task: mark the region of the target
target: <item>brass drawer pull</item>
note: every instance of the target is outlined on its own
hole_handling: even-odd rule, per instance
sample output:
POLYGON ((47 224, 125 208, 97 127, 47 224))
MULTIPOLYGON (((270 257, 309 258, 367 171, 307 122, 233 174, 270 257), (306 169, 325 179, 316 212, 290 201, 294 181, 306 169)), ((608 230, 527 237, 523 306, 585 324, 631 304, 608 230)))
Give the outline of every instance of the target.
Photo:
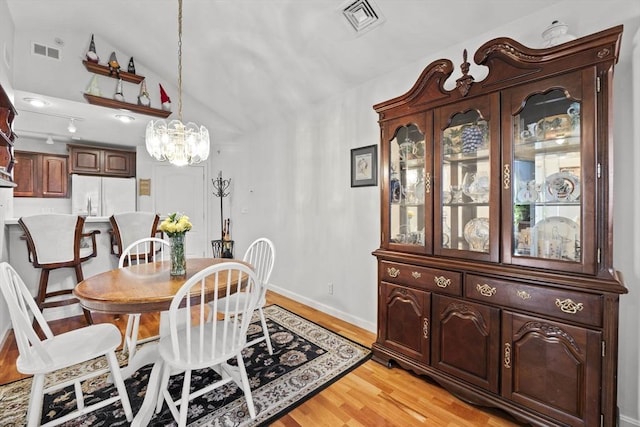
POLYGON ((480 285, 479 282, 476 286, 477 291, 483 296, 488 297, 490 297, 496 294, 496 288, 492 287, 487 284, 480 285))
POLYGON ((508 369, 512 368, 511 367, 511 344, 509 343, 505 343, 504 348, 504 367, 508 369))
POLYGON ((429 335, 429 322, 428 318, 425 317, 423 320, 423 335, 424 339, 428 339, 429 335))
POLYGON ((399 275, 400 274, 400 270, 393 267, 388 267, 387 270, 388 275, 393 278, 397 278, 399 275))
POLYGON ((575 314, 579 311, 582 311, 584 307, 582 303, 577 303, 568 298, 564 300, 556 299, 555 305, 560 308, 563 312, 571 314, 575 314))
POLYGON ((418 279, 421 277, 421 273, 417 271, 413 271, 411 274, 413 278, 418 279))
POLYGON ((434 278, 434 282, 438 287, 443 288, 447 288, 451 283, 451 279, 448 278, 444 276, 435 276, 434 278))
POLYGON ((518 290, 517 292, 517 296, 524 300, 530 299, 531 297, 531 295, 527 292, 522 290, 518 290))

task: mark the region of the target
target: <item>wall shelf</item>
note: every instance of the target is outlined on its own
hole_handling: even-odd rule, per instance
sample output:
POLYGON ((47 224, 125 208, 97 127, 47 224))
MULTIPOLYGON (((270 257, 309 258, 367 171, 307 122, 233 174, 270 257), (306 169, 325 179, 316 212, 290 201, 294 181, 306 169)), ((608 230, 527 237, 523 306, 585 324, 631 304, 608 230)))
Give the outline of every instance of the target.
MULTIPOLYGON (((110 72, 110 70, 108 66, 98 64, 88 61, 84 60, 83 63, 86 69, 92 73, 109 77, 117 79, 119 77, 115 74, 110 72)), ((121 70, 119 73, 121 79, 124 81, 137 84, 141 83, 145 78, 144 76, 126 72, 121 70)))
POLYGON ((167 111, 150 107, 124 102, 117 101, 112 99, 96 96, 85 93, 83 94, 85 98, 90 104, 121 110, 126 110, 137 113, 158 117, 167 118, 171 113, 171 111, 167 111))

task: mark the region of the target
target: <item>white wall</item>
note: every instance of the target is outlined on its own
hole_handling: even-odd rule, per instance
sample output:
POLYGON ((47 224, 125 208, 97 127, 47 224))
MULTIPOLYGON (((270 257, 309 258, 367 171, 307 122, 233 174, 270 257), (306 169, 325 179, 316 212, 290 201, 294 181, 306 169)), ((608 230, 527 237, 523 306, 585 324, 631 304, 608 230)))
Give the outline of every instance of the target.
MULTIPOLYGON (((634 267, 640 248, 629 231, 639 226, 633 202, 640 197, 638 180, 630 182, 634 168, 633 157, 628 154, 634 151, 631 109, 631 52, 632 38, 640 23, 640 2, 628 1, 570 1, 530 16, 441 52, 425 52, 425 58, 418 63, 403 64, 393 73, 365 83, 322 105, 295 115, 238 142, 249 146, 246 162, 252 166, 235 185, 236 197, 245 203, 249 214, 235 215, 237 228, 267 234, 275 241, 278 256, 271 281, 277 290, 325 311, 374 331, 376 326, 376 261, 370 253, 379 246, 379 187, 350 188, 349 149, 379 143, 379 129, 372 105, 404 93, 411 87, 425 66, 438 58, 449 58, 456 64, 462 63, 462 49, 467 48, 471 56, 480 45, 492 38, 506 36, 532 47, 539 47, 542 41, 540 35, 554 18, 568 23, 571 33, 582 36, 620 24, 625 24, 621 57, 616 69, 614 93, 615 141, 614 219, 615 223, 615 265, 624 275, 630 294, 621 296, 618 399, 622 426, 639 425, 638 402, 638 280, 640 275, 634 267), (334 283, 334 294, 328 295, 327 283, 334 283)), ((479 80, 486 74, 475 65, 470 72, 479 80)), ((461 72, 456 71, 447 84, 451 85, 461 72)))

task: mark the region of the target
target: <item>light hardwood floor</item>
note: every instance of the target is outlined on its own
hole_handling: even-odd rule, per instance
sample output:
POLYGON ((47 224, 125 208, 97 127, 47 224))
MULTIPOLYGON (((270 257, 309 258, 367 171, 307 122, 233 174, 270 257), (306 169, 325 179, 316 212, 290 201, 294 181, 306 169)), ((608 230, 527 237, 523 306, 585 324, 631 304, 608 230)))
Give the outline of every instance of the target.
MULTIPOLYGON (((474 407, 458 399, 434 383, 423 377, 419 377, 399 368, 390 369, 376 362, 370 360, 273 423, 273 427, 320 426, 362 426, 366 427, 383 426, 397 426, 462 427, 483 426, 502 427, 519 425, 503 412, 474 407)), ((279 305, 359 343, 368 347, 375 341, 375 334, 357 327, 270 291, 267 296, 267 303, 279 305)), ((15 369, 17 349, 11 334, 0 349, 0 385, 23 377, 15 369)), ((59 333, 85 325, 83 316, 51 322, 54 333, 59 333)), ((140 329, 142 335, 157 335, 159 315, 142 315, 140 329)), ((126 315, 117 319, 113 316, 93 313, 94 322, 112 322, 124 330, 126 323, 126 315)))

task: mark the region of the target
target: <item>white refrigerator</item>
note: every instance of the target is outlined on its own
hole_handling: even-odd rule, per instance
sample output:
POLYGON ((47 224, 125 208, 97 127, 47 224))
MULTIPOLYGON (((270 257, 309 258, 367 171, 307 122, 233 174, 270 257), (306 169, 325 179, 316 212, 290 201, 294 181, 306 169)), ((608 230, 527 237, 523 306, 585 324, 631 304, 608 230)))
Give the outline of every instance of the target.
POLYGON ((115 213, 136 211, 136 178, 122 178, 90 176, 72 174, 71 188, 72 200, 72 213, 80 215, 108 217, 115 213))

